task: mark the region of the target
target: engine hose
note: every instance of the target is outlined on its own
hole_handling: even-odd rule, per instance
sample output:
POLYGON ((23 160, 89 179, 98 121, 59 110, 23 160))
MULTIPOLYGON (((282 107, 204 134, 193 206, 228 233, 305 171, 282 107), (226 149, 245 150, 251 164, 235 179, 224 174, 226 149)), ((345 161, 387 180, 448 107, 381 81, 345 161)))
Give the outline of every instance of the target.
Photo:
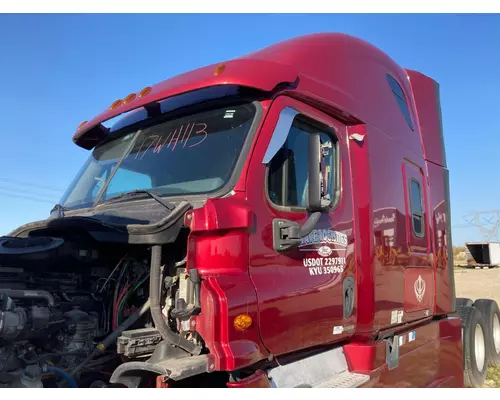
POLYGON ((26 299, 41 299, 46 300, 48 306, 53 307, 55 303, 53 296, 49 292, 41 290, 24 290, 4 289, 0 289, 0 293, 4 293, 6 295, 11 298, 26 299))
POLYGON ((96 347, 90 355, 71 371, 70 375, 75 376, 79 372, 94 358, 100 354, 111 344, 115 342, 117 338, 123 331, 127 329, 132 325, 150 309, 150 300, 147 300, 141 308, 137 310, 131 315, 120 325, 101 342, 96 347))
POLYGON ((42 368, 42 372, 53 373, 57 374, 68 382, 71 388, 78 388, 76 381, 64 371, 56 367, 46 365, 42 368))
POLYGON ((201 352, 201 348, 195 344, 187 340, 174 332, 168 327, 163 318, 160 304, 162 276, 161 269, 161 245, 154 245, 152 248, 150 274, 150 299, 151 315, 155 326, 165 341, 173 345, 177 346, 194 355, 199 355, 201 352))
POLYGON ((73 356, 84 355, 87 353, 80 351, 69 351, 71 352, 66 352, 46 353, 44 354, 35 358, 27 360, 23 358, 21 358, 23 362, 27 364, 28 365, 37 364, 41 361, 45 360, 47 358, 51 358, 69 356, 73 356))

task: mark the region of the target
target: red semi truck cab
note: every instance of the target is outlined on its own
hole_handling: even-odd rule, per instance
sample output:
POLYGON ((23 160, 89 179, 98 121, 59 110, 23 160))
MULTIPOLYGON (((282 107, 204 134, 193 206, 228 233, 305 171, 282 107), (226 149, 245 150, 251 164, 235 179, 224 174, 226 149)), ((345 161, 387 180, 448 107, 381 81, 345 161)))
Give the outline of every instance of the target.
MULTIPOLYGON (((114 338, 126 359, 113 372, 110 382, 130 386, 142 385, 144 371, 159 377, 158 385, 211 385, 219 376, 228 387, 463 386, 461 319, 456 316, 451 245, 449 183, 443 137, 438 83, 424 74, 399 67, 389 56, 366 42, 344 34, 328 33, 309 35, 285 41, 239 58, 191 71, 116 100, 102 114, 79 125, 72 141, 92 154, 49 219, 18 228, 11 236, 26 237, 40 235, 69 238, 69 229, 84 229, 94 241, 118 247, 128 254, 144 249, 144 262, 151 263, 148 308, 156 331, 136 321, 120 329, 121 307, 112 308, 117 320, 114 338), (134 337, 143 357, 129 350, 134 337), (139 344, 141 338, 158 344, 147 349, 139 344)), ((96 347, 101 350, 110 346, 110 339, 96 347)))

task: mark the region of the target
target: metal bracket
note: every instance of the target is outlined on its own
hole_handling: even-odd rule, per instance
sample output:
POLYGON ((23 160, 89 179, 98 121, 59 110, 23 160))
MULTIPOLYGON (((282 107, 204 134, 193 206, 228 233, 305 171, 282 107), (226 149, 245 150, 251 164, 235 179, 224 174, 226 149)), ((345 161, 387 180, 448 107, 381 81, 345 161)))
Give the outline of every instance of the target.
POLYGON ((286 250, 299 244, 301 240, 300 235, 300 225, 297 223, 292 221, 281 219, 273 219, 273 242, 274 248, 277 252, 281 252, 286 250))
POLYGON ((354 279, 351 277, 347 277, 343 282, 343 317, 348 318, 351 316, 354 309, 355 299, 355 288, 354 279))
POLYGON ((389 370, 397 368, 399 364, 399 335, 394 335, 393 337, 385 339, 386 343, 386 362, 389 370))

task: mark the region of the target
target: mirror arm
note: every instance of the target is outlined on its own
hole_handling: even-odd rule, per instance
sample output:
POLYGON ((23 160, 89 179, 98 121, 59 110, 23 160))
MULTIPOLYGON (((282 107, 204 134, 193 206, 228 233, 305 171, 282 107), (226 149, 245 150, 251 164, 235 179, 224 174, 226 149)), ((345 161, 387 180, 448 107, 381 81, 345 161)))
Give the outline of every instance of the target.
POLYGON ((273 219, 273 245, 275 250, 279 252, 285 251, 288 249, 298 246, 303 238, 310 234, 315 227, 321 216, 321 212, 314 212, 309 217, 307 221, 301 226, 296 222, 282 219, 273 219))
POLYGON ((310 234, 315 227, 319 220, 321 216, 321 212, 317 211, 317 212, 312 213, 304 224, 300 227, 299 236, 300 238, 304 238, 306 236, 310 234))

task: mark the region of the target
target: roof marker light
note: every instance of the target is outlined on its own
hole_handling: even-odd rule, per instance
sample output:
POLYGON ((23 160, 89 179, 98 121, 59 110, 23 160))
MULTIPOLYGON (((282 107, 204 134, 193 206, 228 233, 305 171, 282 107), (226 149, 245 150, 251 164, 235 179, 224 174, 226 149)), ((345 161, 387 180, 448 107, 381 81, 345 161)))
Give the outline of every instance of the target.
POLYGON ((125 97, 125 99, 123 101, 124 104, 126 104, 132 101, 136 98, 136 94, 134 93, 132 93, 125 97))
POLYGON ((138 97, 141 98, 149 94, 152 90, 152 88, 150 87, 146 87, 144 88, 139 92, 138 97))
POLYGON ((121 99, 117 99, 119 100, 114 101, 110 107, 109 106, 109 110, 112 110, 123 104, 123 100, 121 99))
POLYGON ((85 124, 87 124, 88 121, 84 121, 78 125, 77 130, 81 129, 85 124))
POLYGON ((222 74, 224 72, 225 68, 225 64, 219 64, 216 68, 214 72, 214 76, 218 76, 222 74))

